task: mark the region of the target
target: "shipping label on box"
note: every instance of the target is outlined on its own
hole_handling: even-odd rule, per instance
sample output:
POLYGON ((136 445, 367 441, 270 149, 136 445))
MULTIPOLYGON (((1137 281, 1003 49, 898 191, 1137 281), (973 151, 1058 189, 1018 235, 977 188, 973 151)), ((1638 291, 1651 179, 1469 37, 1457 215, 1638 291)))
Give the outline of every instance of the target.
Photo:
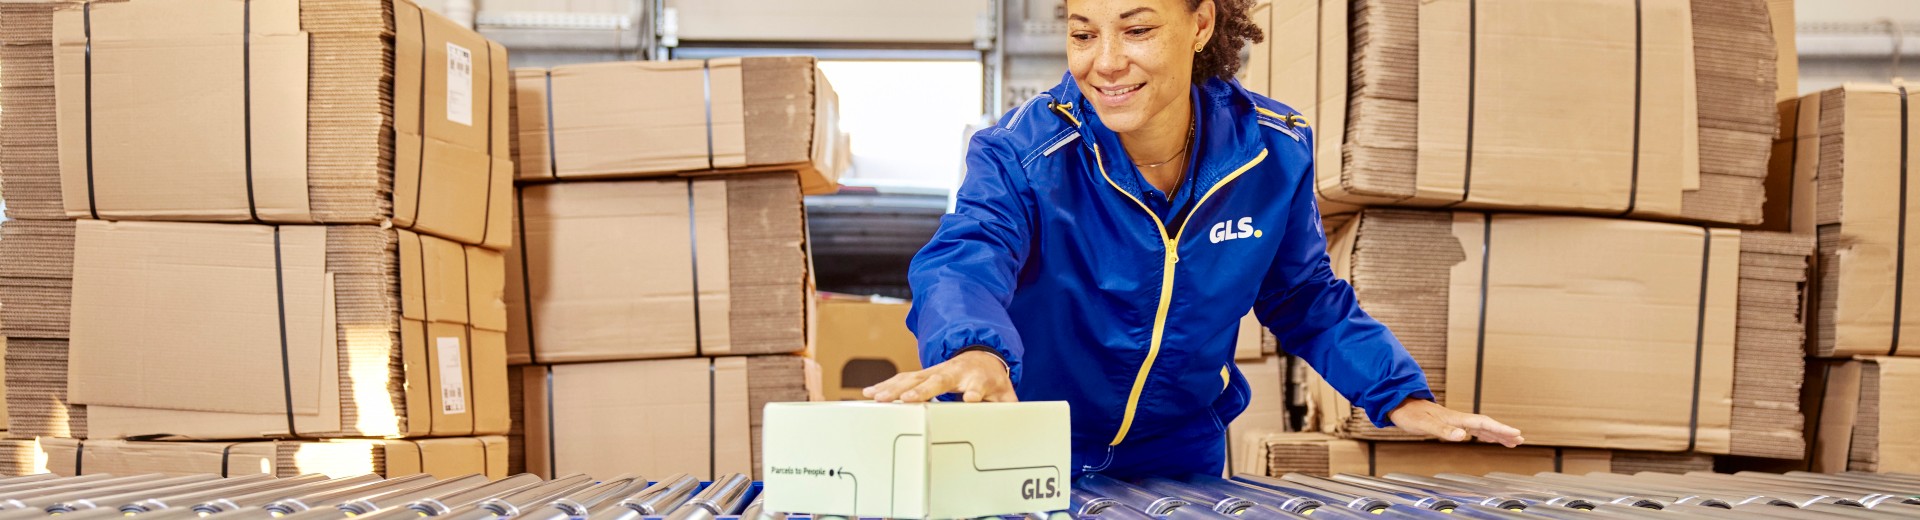
POLYGON ((1068 404, 1064 402, 1023 403, 781 403, 768 405, 765 411, 764 457, 767 509, 890 518, 964 518, 1066 509, 1071 476, 1068 404))

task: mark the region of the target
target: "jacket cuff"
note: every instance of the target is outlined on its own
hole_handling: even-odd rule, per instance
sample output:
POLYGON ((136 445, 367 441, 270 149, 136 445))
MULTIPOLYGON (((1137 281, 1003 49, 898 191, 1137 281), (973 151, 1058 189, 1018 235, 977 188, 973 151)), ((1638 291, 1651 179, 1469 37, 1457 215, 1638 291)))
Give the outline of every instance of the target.
POLYGON ((1014 357, 1007 351, 1001 348, 976 343, 949 350, 942 360, 950 360, 964 353, 972 351, 984 351, 994 354, 1002 363, 1008 374, 1009 381, 1017 387, 1020 380, 1020 364, 1018 359, 1014 357))
POLYGON ((1376 400, 1368 406, 1362 406, 1369 419, 1377 428, 1388 428, 1394 426, 1389 417, 1389 413, 1397 408, 1409 398, 1434 401, 1435 397, 1429 389, 1425 388, 1395 390, 1383 395, 1386 399, 1376 400))

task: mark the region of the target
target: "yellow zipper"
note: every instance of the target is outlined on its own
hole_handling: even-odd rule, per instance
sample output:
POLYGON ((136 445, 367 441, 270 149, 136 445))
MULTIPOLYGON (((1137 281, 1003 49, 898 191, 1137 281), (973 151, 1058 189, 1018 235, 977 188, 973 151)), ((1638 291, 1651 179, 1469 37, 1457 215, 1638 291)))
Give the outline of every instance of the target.
MULTIPOLYGON (((1134 420, 1141 392, 1161 347, 1174 284, 1175 268, 1178 261, 1178 244, 1188 221, 1183 221, 1180 227, 1172 236, 1168 235, 1166 225, 1154 212, 1139 199, 1117 185, 1104 168, 1103 159, 1097 144, 1092 144, 1097 167, 1108 184, 1138 205, 1155 223, 1164 247, 1163 280, 1147 356, 1137 374, 1124 409, 1122 423, 1110 445, 1119 445, 1125 438, 1134 420)), ((1189 211, 1190 215, 1194 213, 1219 189, 1259 163, 1269 154, 1263 149, 1256 157, 1234 171, 1210 188, 1189 211)))

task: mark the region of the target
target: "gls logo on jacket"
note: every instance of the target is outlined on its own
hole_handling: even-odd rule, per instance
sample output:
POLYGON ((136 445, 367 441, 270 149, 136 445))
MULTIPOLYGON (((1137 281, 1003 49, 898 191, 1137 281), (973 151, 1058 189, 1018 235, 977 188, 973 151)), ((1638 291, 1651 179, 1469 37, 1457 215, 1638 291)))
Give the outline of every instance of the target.
POLYGON ((1211 243, 1215 243, 1242 238, 1257 237, 1262 236, 1262 231, 1253 228, 1251 216, 1234 221, 1226 221, 1215 224, 1210 230, 1209 238, 1211 243))

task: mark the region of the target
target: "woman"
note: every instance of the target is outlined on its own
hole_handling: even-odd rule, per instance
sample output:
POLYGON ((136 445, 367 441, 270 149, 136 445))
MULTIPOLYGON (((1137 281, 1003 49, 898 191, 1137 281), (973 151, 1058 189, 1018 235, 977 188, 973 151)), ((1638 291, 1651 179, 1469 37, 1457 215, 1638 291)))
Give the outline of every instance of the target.
POLYGON ((864 391, 877 401, 925 401, 954 392, 966 401, 1065 400, 1071 404, 1075 473, 1101 473, 1120 478, 1222 472, 1226 427, 1249 403, 1247 384, 1232 361, 1238 320, 1252 308, 1288 352, 1305 359, 1378 424, 1458 442, 1471 436, 1513 447, 1523 441, 1519 431, 1484 416, 1453 411, 1434 403, 1423 373, 1391 333, 1359 308, 1350 285, 1332 276, 1315 200, 1310 127, 1296 111, 1232 82, 1242 45, 1263 38, 1248 16, 1250 0, 1069 0, 1068 75, 1060 85, 1006 114, 999 125, 973 137, 956 209, 913 261, 909 278, 915 298, 908 324, 919 339, 925 370, 904 373, 864 391))

